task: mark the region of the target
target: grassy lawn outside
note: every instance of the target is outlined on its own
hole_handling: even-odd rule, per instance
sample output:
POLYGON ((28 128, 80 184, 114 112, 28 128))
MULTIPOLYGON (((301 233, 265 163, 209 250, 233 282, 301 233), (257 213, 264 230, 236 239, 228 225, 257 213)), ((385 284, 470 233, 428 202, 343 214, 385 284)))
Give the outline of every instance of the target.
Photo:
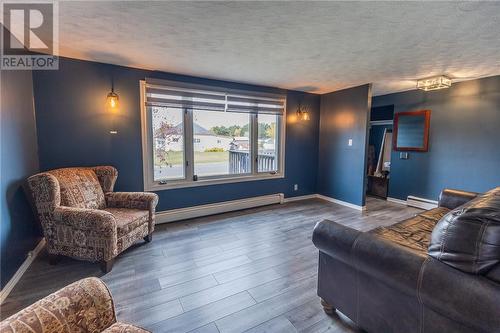
MULTIPOLYGON (((229 159, 229 152, 195 152, 194 154, 195 162, 201 164, 205 163, 222 162, 227 162, 229 159)), ((183 152, 179 151, 169 151, 167 156, 167 160, 169 164, 176 165, 180 165, 184 163, 183 152)), ((155 166, 162 166, 162 164, 155 157, 155 166)))

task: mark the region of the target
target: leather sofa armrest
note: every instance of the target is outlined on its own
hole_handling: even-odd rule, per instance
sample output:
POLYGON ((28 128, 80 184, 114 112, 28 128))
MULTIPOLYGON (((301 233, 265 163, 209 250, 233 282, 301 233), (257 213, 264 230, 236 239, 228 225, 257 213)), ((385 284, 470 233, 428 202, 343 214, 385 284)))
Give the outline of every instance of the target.
POLYGON ((353 229, 328 220, 324 220, 316 225, 313 234, 313 242, 320 251, 327 254, 332 257, 345 263, 356 269, 372 276, 378 280, 396 288, 402 292, 409 295, 416 296, 417 292, 416 288, 421 267, 426 258, 426 256, 417 253, 400 245, 387 241, 382 238, 372 234, 358 231, 353 229))
POLYGON ((419 289, 419 299, 429 308, 451 319, 455 320, 480 332, 500 332, 500 284, 479 275, 465 273, 447 265, 433 258, 429 258, 422 269, 422 277, 419 289))
POLYGON ((324 220, 317 223, 314 229, 312 240, 314 244, 320 251, 325 253, 332 257, 347 263, 350 264, 351 250, 356 239, 361 233, 361 232, 329 220, 324 220))
POLYGON ((471 200, 475 198, 479 193, 450 189, 444 189, 440 194, 438 204, 439 207, 445 207, 449 209, 454 209, 471 200))

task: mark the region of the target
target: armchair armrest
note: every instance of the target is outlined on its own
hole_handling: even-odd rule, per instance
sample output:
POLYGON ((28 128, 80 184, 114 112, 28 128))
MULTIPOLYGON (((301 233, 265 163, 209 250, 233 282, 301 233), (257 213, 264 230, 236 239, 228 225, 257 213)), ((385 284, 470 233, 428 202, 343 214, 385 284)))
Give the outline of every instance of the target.
POLYGON ((56 223, 59 223, 75 229, 97 231, 106 235, 115 234, 117 229, 115 218, 111 213, 101 210, 71 207, 64 206, 60 206, 54 209, 54 219, 56 223))
POLYGON ((103 282, 97 278, 87 278, 69 285, 42 299, 21 311, 6 319, 0 323, 0 332, 4 333, 17 332, 34 332, 38 333, 47 332, 61 332, 65 333, 76 332, 100 332, 112 325, 116 320, 113 301, 107 288, 103 282))
MULTIPOLYGON (((54 226, 57 228, 53 232, 52 246, 57 249, 64 249, 64 254, 68 256, 73 256, 79 258, 84 257, 88 260, 95 261, 108 261, 114 258, 118 253, 118 242, 117 225, 115 218, 111 213, 100 210, 59 206, 54 211, 54 226)), ((52 254, 50 246, 47 250, 52 254)))
POLYGON ((111 208, 129 208, 147 210, 154 211, 158 202, 158 195, 154 193, 146 192, 109 192, 105 194, 106 202, 107 206, 111 208))
POLYGON ((450 189, 444 189, 440 194, 438 204, 439 207, 445 207, 449 209, 454 209, 471 200, 475 198, 479 193, 450 189))

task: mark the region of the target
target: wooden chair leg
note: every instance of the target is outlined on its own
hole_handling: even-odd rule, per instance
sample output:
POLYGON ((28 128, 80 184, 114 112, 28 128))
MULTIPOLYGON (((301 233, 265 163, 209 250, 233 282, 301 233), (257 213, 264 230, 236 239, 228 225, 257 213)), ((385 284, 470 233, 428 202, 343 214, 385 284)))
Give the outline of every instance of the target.
POLYGON ((143 238, 145 242, 146 242, 148 243, 152 241, 152 233, 149 234, 143 238))
POLYGON ((321 304, 323 307, 325 313, 329 315, 331 315, 335 313, 335 308, 325 301, 326 300, 321 299, 321 304))
POLYGON ((50 265, 57 265, 61 259, 61 256, 53 254, 48 254, 48 260, 50 265))
POLYGON ((113 259, 106 261, 102 261, 101 264, 101 269, 103 272, 104 273, 109 273, 112 269, 114 263, 114 259, 113 259))

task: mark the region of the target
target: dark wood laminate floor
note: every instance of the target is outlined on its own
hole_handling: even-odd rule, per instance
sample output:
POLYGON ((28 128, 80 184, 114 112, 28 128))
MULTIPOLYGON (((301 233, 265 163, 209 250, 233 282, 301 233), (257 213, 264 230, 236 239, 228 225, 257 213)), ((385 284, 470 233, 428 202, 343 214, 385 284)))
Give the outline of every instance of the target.
POLYGON ((4 318, 67 284, 88 276, 99 276, 106 282, 113 295, 119 320, 142 326, 155 332, 222 332, 358 332, 351 321, 342 315, 330 317, 323 312, 316 293, 317 275, 317 251, 311 241, 313 227, 318 221, 327 218, 363 231, 382 225, 389 225, 415 214, 420 210, 368 197, 366 212, 362 212, 317 199, 293 202, 157 226, 152 243, 140 243, 119 256, 112 271, 104 276, 97 265, 64 258, 57 266, 50 266, 45 255, 39 256, 2 306, 0 317, 4 318))

